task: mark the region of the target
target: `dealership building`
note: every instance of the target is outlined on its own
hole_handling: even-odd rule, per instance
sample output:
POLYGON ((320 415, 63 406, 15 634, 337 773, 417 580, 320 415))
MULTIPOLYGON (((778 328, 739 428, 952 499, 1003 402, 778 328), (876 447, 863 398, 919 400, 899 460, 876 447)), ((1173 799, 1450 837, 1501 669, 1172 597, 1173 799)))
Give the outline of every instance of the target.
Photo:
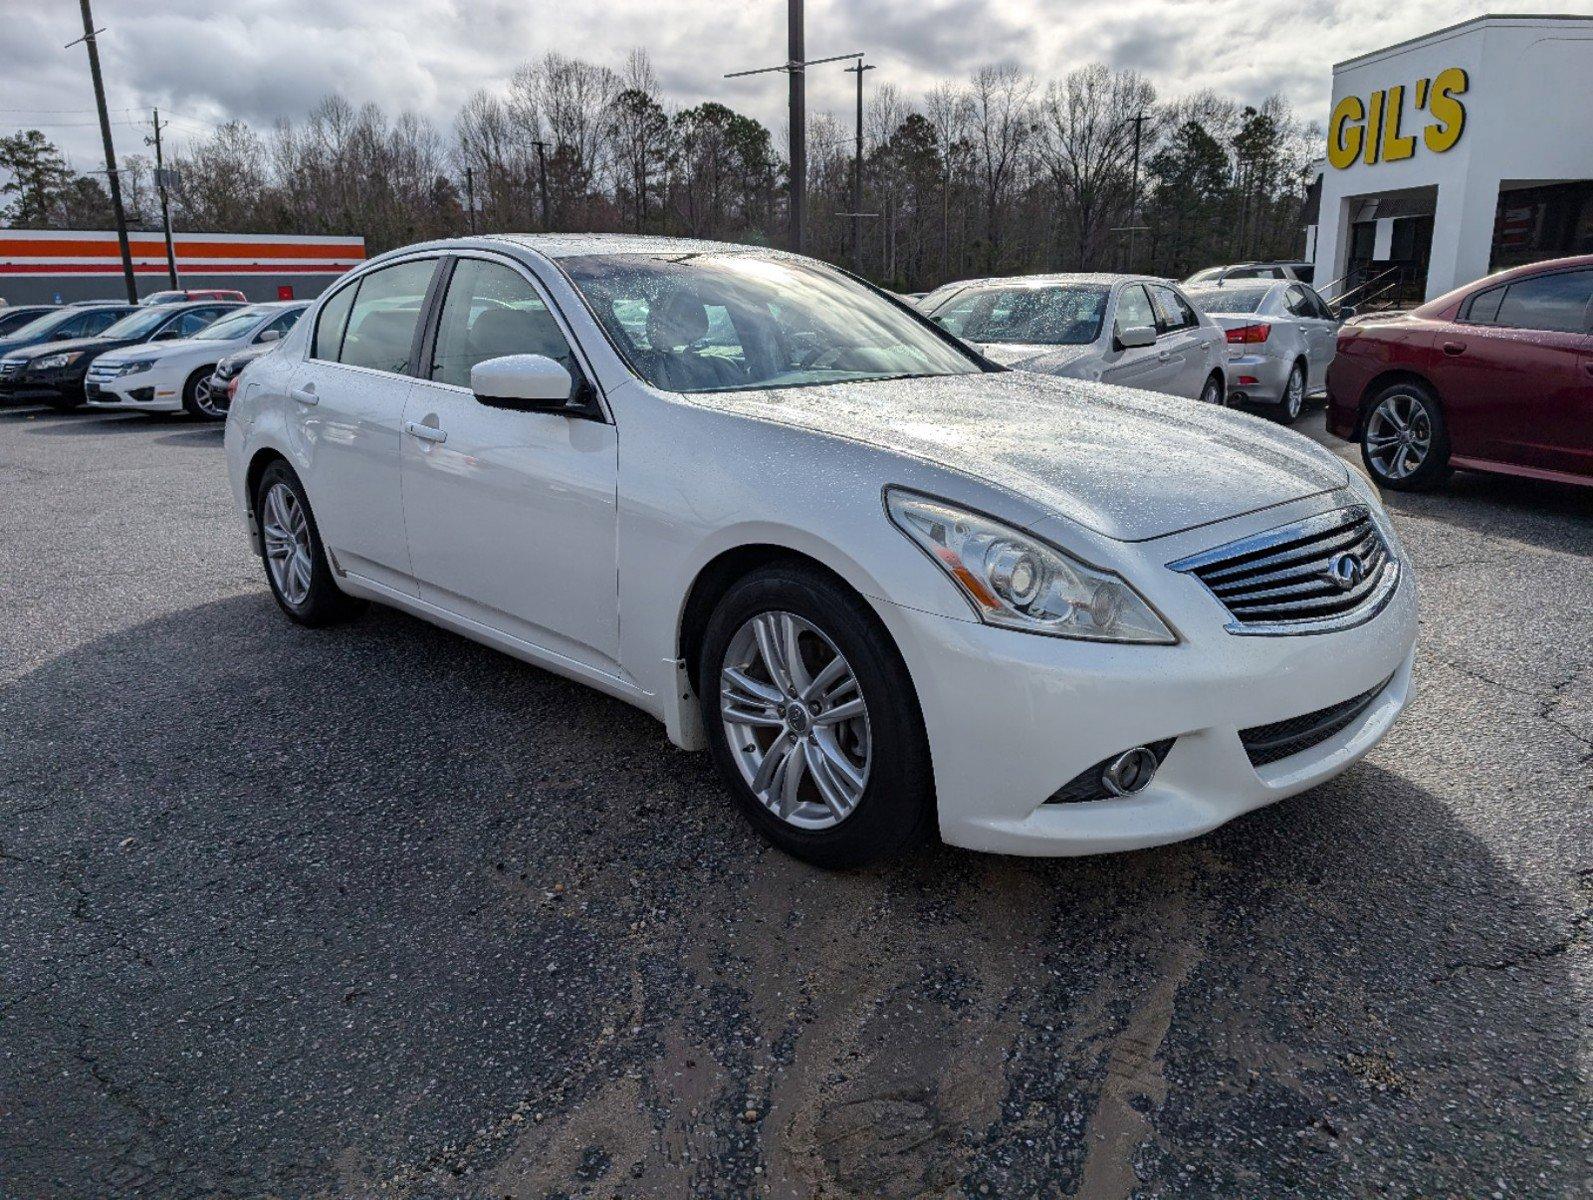
MULTIPOLYGON (((181 286, 194 289, 235 288, 254 301, 316 297, 336 278, 365 259, 364 238, 286 235, 178 233, 172 238, 181 286)), ((10 303, 63 303, 93 299, 125 300, 126 294, 118 237, 114 231, 0 230, 0 297, 10 303)), ((134 232, 129 235, 137 292, 142 296, 171 287, 165 241, 162 233, 134 232)))
POLYGON ((1501 268, 1565 255, 1593 253, 1593 16, 1485 16, 1336 64, 1317 222, 1307 228, 1307 257, 1314 260, 1317 285, 1332 296, 1364 282, 1363 296, 1378 293, 1413 301, 1436 296, 1501 268))

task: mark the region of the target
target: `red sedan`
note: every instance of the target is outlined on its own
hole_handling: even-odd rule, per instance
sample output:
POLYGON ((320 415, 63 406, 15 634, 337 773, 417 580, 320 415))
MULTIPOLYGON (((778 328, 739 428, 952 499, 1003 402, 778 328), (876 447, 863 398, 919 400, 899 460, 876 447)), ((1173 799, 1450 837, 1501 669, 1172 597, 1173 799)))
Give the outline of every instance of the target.
POLYGON ((1402 314, 1363 317, 1341 327, 1328 376, 1328 429, 1338 437, 1359 442, 1365 464, 1378 483, 1393 489, 1420 490, 1438 485, 1456 468, 1497 472, 1593 486, 1593 255, 1533 264, 1487 277, 1402 314))

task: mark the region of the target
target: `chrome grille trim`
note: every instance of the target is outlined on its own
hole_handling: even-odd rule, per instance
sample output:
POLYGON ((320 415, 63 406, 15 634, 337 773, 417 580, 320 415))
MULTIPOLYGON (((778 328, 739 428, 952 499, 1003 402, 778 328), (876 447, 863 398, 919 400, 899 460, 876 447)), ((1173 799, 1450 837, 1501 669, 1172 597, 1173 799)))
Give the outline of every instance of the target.
POLYGON ((1207 550, 1168 564, 1169 568, 1196 577, 1229 613, 1228 632, 1238 635, 1279 636, 1329 632, 1361 624, 1379 613, 1397 588, 1400 567, 1364 504, 1352 504, 1207 550), (1364 577, 1346 589, 1329 580, 1328 565, 1345 553, 1354 557, 1364 577))

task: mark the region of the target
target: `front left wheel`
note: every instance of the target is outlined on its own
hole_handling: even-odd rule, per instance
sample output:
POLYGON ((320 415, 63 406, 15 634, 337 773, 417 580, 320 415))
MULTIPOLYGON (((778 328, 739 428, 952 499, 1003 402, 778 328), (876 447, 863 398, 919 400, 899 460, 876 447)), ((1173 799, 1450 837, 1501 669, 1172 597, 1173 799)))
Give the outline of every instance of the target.
POLYGON ((184 410, 193 416, 211 420, 220 420, 226 417, 226 409, 217 405, 212 398, 208 382, 214 371, 214 366, 199 368, 190 375, 184 385, 181 400, 184 410))
POLYGON ((277 460, 264 470, 255 493, 255 512, 261 535, 261 547, 269 586, 280 608, 294 621, 315 628, 348 619, 364 608, 363 602, 345 594, 337 586, 301 482, 285 461, 277 460))
POLYGON ((745 817, 768 841, 794 856, 825 867, 849 866, 901 854, 928 834, 935 814, 929 749, 911 678, 886 629, 862 601, 826 574, 796 562, 763 568, 732 585, 709 619, 699 662, 699 689, 712 757, 745 817))

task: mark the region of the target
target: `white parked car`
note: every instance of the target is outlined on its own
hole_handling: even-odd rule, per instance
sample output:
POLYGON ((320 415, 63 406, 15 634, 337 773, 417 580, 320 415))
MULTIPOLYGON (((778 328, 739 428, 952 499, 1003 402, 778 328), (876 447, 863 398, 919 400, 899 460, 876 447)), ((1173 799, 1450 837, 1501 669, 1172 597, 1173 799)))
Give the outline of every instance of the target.
POLYGON ((780 252, 670 239, 550 235, 469 238, 421 245, 372 259, 323 297, 280 347, 245 372, 226 425, 226 454, 236 501, 280 608, 302 625, 329 625, 375 599, 599 689, 658 717, 676 746, 708 749, 743 813, 773 843, 820 864, 853 863, 898 850, 931 829, 960 847, 1043 855, 1123 850, 1186 838, 1341 773, 1380 740, 1411 694, 1416 585, 1374 490, 1341 460, 1303 437, 1240 414, 1115 387, 1002 370, 918 315, 824 265, 780 252))
POLYGON ((1326 370, 1334 357, 1340 321, 1310 285, 1294 282, 1248 281, 1211 285, 1195 285, 1188 288, 1189 299, 1223 329, 1228 343, 1227 374, 1230 400, 1256 402, 1274 406, 1274 414, 1280 422, 1291 424, 1301 415, 1307 396, 1326 391, 1326 370))
POLYGON ((999 363, 1025 371, 1107 382, 1221 404, 1226 394, 1224 371, 1225 348, 1222 331, 1192 306, 1177 286, 1166 280, 1126 275, 1076 274, 965 281, 942 286, 918 305, 943 327, 999 363))
POLYGON ((90 407, 135 409, 150 412, 186 411, 195 416, 221 420, 226 414, 225 397, 213 395, 208 384, 220 360, 239 350, 282 340, 309 305, 307 301, 264 303, 233 309, 190 337, 144 344, 102 354, 89 367, 86 382, 87 403, 90 407))

